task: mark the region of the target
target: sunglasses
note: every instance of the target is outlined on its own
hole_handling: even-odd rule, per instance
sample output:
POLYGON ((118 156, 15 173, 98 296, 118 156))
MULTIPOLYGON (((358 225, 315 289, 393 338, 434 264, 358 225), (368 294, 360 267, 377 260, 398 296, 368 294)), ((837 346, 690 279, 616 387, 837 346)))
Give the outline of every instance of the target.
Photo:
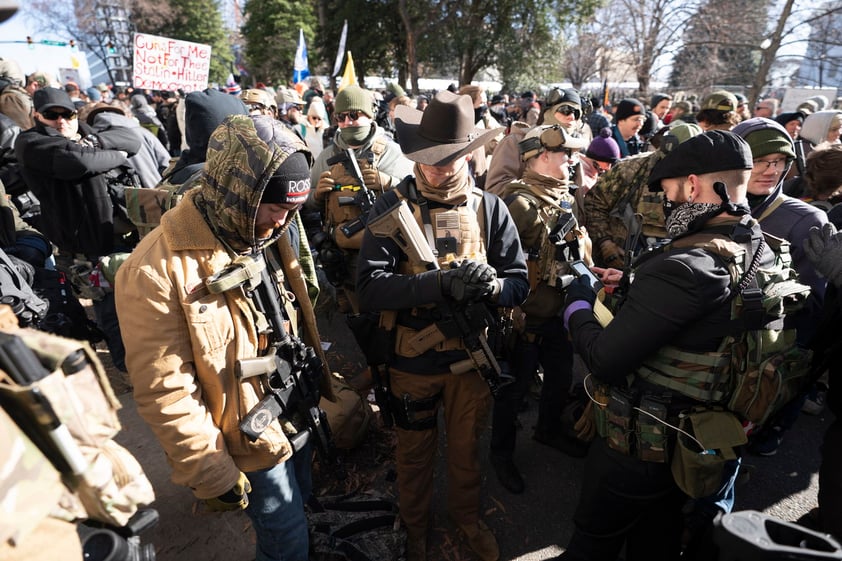
POLYGON ((348 117, 353 121, 358 120, 360 116, 364 115, 363 111, 352 110, 350 111, 344 112, 336 114, 336 122, 340 123, 344 122, 348 117))
POLYGON ((48 110, 45 111, 40 114, 47 120, 57 120, 60 118, 70 121, 77 119, 77 112, 59 112, 48 110))
POLYGON ((574 107, 566 105, 562 105, 555 111, 566 116, 574 115, 578 118, 580 111, 574 107))

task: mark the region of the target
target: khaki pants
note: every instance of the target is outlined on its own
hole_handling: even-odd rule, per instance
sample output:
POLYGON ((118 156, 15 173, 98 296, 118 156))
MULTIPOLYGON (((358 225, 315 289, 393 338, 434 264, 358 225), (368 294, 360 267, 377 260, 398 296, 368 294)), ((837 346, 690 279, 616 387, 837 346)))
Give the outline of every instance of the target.
MULTIPOLYGON (((479 519, 481 477, 478 444, 480 435, 487 425, 491 401, 490 390, 477 371, 457 375, 451 374, 423 375, 406 373, 392 369, 390 373, 391 389, 394 395, 400 397, 408 393, 412 399, 422 399, 441 393, 441 398, 435 412, 419 412, 416 417, 437 414, 439 408, 444 407, 446 439, 446 456, 448 475, 448 492, 447 505, 449 515, 458 526, 475 525, 479 519)), ((396 452, 400 514, 410 533, 426 532, 428 527, 433 489, 433 477, 438 448, 438 428, 418 431, 397 428, 398 441, 396 452)))

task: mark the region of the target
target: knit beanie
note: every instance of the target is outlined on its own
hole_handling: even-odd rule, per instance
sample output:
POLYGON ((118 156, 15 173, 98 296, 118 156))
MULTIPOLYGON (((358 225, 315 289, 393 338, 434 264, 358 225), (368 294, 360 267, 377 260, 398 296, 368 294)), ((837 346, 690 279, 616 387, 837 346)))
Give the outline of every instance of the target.
POLYGON ((775 128, 767 128, 746 134, 745 139, 749 145, 754 159, 762 158, 769 155, 776 154, 782 154, 794 160, 795 154, 792 141, 788 135, 775 128))
POLYGON ((792 121, 799 121, 799 123, 803 124, 805 117, 803 113, 799 112, 788 112, 786 113, 782 113, 773 119, 784 127, 787 124, 792 121))
POLYGON ((617 143, 612 137, 612 130, 607 127, 600 130, 599 135, 591 141, 586 151, 585 155, 589 158, 599 161, 613 164, 620 159, 621 155, 619 147, 617 143))
POLYGON ((615 111, 615 123, 628 118, 637 115, 645 116, 645 110, 643 105, 639 100, 632 98, 627 98, 620 101, 615 111))
POLYGON ((307 158, 303 152, 294 152, 287 157, 271 177, 264 190, 261 200, 261 204, 303 204, 307 199, 310 189, 310 170, 307 158))
POLYGON ((780 154, 792 160, 796 156, 792 139, 784 127, 776 121, 760 117, 755 117, 743 121, 733 128, 732 132, 742 137, 748 143, 751 150, 753 159, 761 158, 769 155, 780 154))
POLYGON ((342 89, 336 96, 334 102, 334 113, 337 114, 354 110, 362 112, 370 118, 374 117, 373 106, 373 97, 370 91, 366 90, 355 85, 349 85, 342 89))

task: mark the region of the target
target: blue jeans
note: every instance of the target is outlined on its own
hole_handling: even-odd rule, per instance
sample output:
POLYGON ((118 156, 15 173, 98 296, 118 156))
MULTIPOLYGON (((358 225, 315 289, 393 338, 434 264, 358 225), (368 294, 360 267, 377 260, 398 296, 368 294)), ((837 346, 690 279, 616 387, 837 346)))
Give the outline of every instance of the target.
POLYGON ((312 487, 310 465, 313 456, 309 444, 287 461, 268 469, 246 473, 252 487, 246 512, 251 520, 256 533, 256 561, 307 561, 309 557, 309 542, 307 521, 304 510, 304 506, 310 494, 312 487))

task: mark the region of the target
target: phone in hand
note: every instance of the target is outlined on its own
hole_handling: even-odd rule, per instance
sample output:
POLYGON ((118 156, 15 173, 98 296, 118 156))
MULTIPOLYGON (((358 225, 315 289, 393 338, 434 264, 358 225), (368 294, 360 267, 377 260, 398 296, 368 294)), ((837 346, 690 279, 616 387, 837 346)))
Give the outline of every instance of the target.
POLYGON ((603 288, 603 285, 599 278, 593 273, 584 261, 580 260, 577 260, 570 263, 570 266, 572 274, 577 277, 587 277, 594 292, 597 293, 603 288))

